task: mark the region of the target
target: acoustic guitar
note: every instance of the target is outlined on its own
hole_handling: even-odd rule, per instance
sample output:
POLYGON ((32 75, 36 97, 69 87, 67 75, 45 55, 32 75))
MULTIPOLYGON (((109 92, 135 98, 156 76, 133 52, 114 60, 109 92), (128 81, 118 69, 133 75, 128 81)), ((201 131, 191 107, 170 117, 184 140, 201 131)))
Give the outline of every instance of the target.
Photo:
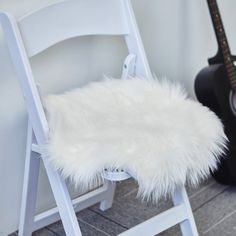
POLYGON ((209 66, 201 70, 198 74, 195 81, 195 90, 197 98, 202 104, 208 107, 217 114, 224 124, 226 134, 229 140, 228 149, 225 154, 225 158, 221 158, 218 168, 212 175, 219 183, 230 185, 236 185, 236 95, 236 72, 234 64, 235 56, 232 56, 230 50, 223 25, 218 6, 216 0, 207 0, 208 6, 210 13, 218 45, 218 51, 216 55, 208 60, 209 66))

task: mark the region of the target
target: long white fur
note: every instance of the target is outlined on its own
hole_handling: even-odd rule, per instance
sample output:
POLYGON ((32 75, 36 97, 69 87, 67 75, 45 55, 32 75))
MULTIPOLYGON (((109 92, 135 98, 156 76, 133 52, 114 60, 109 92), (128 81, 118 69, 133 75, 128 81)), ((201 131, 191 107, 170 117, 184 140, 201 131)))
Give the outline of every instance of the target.
POLYGON ((111 79, 106 79, 100 82, 93 82, 84 87, 73 90, 60 95, 49 95, 44 101, 50 129, 49 140, 48 144, 42 148, 43 156, 49 159, 56 169, 60 169, 63 175, 72 179, 78 186, 84 190, 88 189, 103 181, 102 173, 105 169, 122 168, 138 181, 139 187, 138 195, 144 199, 156 201, 161 197, 165 197, 174 191, 177 187, 189 183, 196 186, 201 180, 209 175, 210 171, 216 169, 219 158, 224 151, 227 139, 224 133, 222 124, 214 113, 199 103, 187 98, 183 89, 178 85, 165 81, 161 82, 155 79, 146 80, 137 78, 132 78, 127 80, 111 79))

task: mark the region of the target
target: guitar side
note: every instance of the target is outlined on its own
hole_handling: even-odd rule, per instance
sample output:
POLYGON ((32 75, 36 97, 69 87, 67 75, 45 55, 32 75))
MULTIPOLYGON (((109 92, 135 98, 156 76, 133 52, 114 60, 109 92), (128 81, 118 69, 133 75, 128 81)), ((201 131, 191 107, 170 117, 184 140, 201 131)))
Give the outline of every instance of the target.
POLYGON ((227 73, 223 64, 215 64, 204 68, 198 74, 196 78, 194 86, 196 95, 198 100, 205 106, 206 106, 216 113, 217 115, 222 121, 224 125, 226 135, 230 141, 228 145, 228 149, 226 152, 225 157, 221 158, 218 170, 212 173, 213 177, 219 182, 223 184, 236 185, 236 168, 235 170, 236 162, 236 118, 231 109, 229 100, 229 96, 231 89, 229 82, 227 79, 227 73))

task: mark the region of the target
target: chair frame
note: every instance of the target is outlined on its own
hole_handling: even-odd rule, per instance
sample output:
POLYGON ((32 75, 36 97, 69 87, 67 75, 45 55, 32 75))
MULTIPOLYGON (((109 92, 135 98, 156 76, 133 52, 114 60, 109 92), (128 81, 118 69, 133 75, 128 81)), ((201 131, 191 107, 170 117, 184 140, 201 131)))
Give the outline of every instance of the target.
MULTIPOLYGON (((122 78, 125 79, 130 75, 136 75, 149 78, 152 76, 150 70, 140 36, 131 4, 129 0, 86 0, 82 1, 69 0, 57 3, 46 7, 24 17, 17 21, 14 17, 7 13, 0 13, 0 22, 2 26, 9 49, 17 74, 26 103, 29 119, 28 123, 27 144, 22 199, 19 229, 19 236, 29 236, 36 230, 61 219, 67 236, 78 236, 82 235, 75 213, 84 209, 96 203, 100 203, 100 209, 104 211, 111 208, 115 191, 115 181, 126 179, 130 177, 127 173, 107 173, 107 179, 104 185, 75 199, 71 200, 66 184, 59 171, 55 171, 47 159, 41 157, 39 146, 47 143, 49 130, 46 118, 38 90, 33 78, 33 74, 29 62, 30 57, 36 55, 50 46, 65 39, 77 36, 99 34, 112 34, 124 36, 128 48, 129 54, 124 62, 122 78), (80 2, 90 9, 96 9, 99 3, 104 8, 111 8, 112 4, 116 4, 122 12, 122 18, 119 20, 126 20, 117 32, 113 32, 113 28, 109 24, 105 30, 101 27, 89 29, 92 32, 87 32, 84 27, 73 35, 71 34, 61 38, 57 42, 54 38, 48 39, 45 45, 38 45, 31 44, 34 36, 32 33, 27 39, 27 33, 31 31, 26 29, 31 27, 35 23, 39 24, 40 17, 50 17, 45 12, 58 13, 63 9, 73 9, 80 2), (53 193, 57 207, 35 215, 35 208, 37 197, 37 189, 39 172, 40 160, 43 162, 53 193), (90 7, 94 4, 94 8, 90 7)), ((120 234, 121 235, 131 236, 141 235, 150 236, 161 232, 179 223, 184 236, 198 235, 192 212, 184 186, 182 186, 172 196, 174 207, 120 234)))

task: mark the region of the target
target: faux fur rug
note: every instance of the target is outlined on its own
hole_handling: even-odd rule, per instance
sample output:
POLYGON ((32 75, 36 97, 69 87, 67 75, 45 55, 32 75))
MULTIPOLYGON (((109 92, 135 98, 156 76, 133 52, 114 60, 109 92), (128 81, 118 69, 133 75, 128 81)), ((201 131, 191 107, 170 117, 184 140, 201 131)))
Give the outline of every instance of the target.
POLYGON ((208 177, 210 170, 216 169, 218 159, 225 147, 226 139, 221 122, 214 113, 199 103, 187 98, 185 92, 180 86, 152 79, 148 80, 133 78, 128 80, 106 79, 101 82, 93 82, 84 87, 73 90, 60 95, 51 95, 45 98, 45 107, 48 118, 50 130, 49 143, 44 147, 43 156, 48 157, 56 169, 60 169, 64 177, 69 177, 83 190, 90 188, 103 180, 102 175, 104 169, 122 168, 138 181, 139 187, 138 195, 145 199, 157 201, 161 197, 169 195, 179 186, 188 183, 196 186, 202 178, 208 177))

